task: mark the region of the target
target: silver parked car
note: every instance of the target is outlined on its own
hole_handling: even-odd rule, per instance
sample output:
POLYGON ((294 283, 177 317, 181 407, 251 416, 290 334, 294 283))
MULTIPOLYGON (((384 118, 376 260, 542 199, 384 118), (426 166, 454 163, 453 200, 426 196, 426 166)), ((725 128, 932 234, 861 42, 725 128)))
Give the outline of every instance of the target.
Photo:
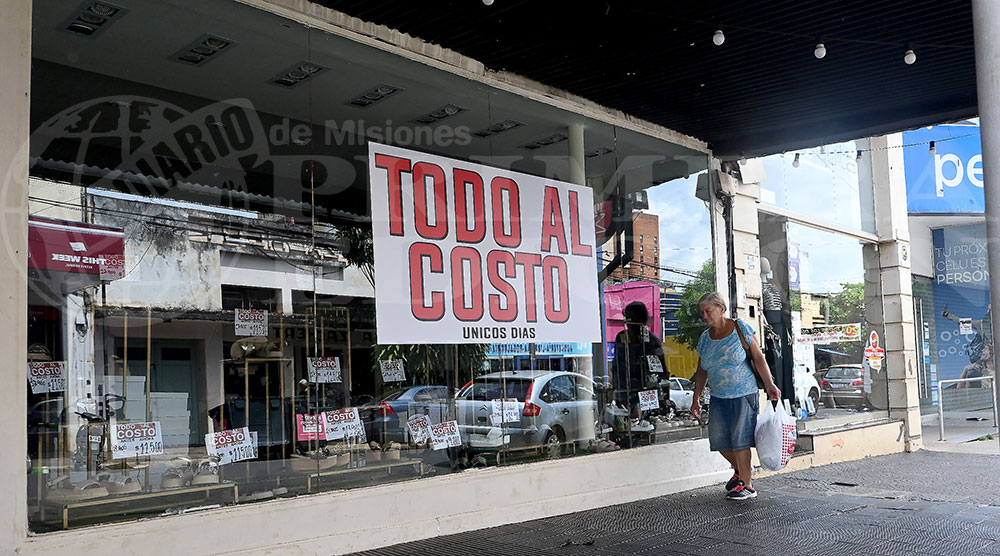
POLYGON ((554 455, 565 442, 580 442, 595 438, 595 424, 597 408, 593 382, 588 378, 573 372, 533 371, 503 371, 484 375, 471 381, 456 394, 459 427, 463 442, 471 450, 517 449, 536 446, 545 448, 554 455), (520 420, 497 425, 491 418, 494 401, 502 398, 515 399, 520 420))

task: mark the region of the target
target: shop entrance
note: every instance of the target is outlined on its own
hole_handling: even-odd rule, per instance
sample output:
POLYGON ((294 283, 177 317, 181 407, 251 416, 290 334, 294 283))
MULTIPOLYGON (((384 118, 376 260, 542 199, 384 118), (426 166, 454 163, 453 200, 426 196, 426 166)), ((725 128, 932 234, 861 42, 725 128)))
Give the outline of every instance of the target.
MULTIPOLYGON (((205 433, 202 421, 198 417, 198 403, 201 398, 199 375, 200 364, 197 351, 198 342, 187 340, 153 340, 149 369, 150 382, 149 419, 161 422, 164 446, 182 446, 199 445, 203 443, 205 433)), ((129 346, 128 366, 130 375, 125 418, 132 420, 146 418, 145 381, 147 366, 145 345, 139 348, 129 346)), ((115 341, 119 346, 123 343, 120 338, 115 341)))

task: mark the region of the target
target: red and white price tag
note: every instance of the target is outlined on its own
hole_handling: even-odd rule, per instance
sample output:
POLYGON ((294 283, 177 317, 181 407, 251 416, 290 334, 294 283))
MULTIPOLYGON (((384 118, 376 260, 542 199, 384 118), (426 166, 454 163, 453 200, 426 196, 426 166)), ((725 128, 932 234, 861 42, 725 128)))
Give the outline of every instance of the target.
POLYGON ((461 438, 458 429, 457 421, 448 421, 430 426, 430 447, 434 450, 439 450, 448 448, 461 446, 461 438))
POLYGON ((322 413, 325 430, 326 440, 335 440, 345 438, 356 438, 361 443, 367 442, 366 436, 363 424, 360 419, 357 408, 352 407, 322 413))
POLYGON ((429 439, 430 435, 431 422, 428 416, 422 414, 418 414, 410 418, 407 422, 407 426, 409 430, 411 440, 415 444, 419 444, 429 439))
POLYGON ((258 458, 258 450, 255 435, 245 427, 237 429, 231 429, 205 435, 206 447, 209 454, 220 456, 219 465, 258 458))
POLYGON ((34 362, 28 363, 28 378, 32 393, 36 394, 50 392, 64 392, 66 388, 66 364, 62 361, 54 362, 34 362))
POLYGON ((320 415, 296 414, 297 441, 326 440, 324 421, 320 415))
POLYGON ((515 422, 519 422, 521 417, 520 411, 518 405, 519 401, 515 398, 508 398, 506 399, 495 399, 491 400, 492 408, 490 418, 492 426, 499 426, 504 423, 515 422))
POLYGON ((646 390, 638 392, 640 410, 644 411, 648 410, 659 409, 658 393, 656 390, 646 390))
POLYGON ((312 357, 307 359, 307 368, 309 381, 315 383, 342 383, 342 372, 339 357, 312 357))
POLYGON ((268 312, 265 310, 243 309, 235 309, 235 336, 267 336, 268 332, 268 312))
POLYGON ((160 422, 143 422, 139 423, 112 423, 111 428, 111 443, 113 459, 163 454, 162 432, 160 422))
POLYGON ((406 380, 405 376, 404 363, 402 359, 395 359, 391 360, 381 360, 380 364, 382 376, 384 382, 402 382, 406 380))

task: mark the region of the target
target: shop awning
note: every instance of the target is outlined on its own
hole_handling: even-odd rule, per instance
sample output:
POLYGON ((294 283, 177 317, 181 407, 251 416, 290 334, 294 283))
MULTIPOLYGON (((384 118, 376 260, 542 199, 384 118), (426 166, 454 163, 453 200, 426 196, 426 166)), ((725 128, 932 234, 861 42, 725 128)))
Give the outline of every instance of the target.
POLYGON ((29 251, 28 266, 30 281, 29 296, 32 302, 48 305, 56 304, 60 297, 88 286, 121 278, 124 274, 124 234, 122 229, 77 222, 30 216, 28 234, 29 251))

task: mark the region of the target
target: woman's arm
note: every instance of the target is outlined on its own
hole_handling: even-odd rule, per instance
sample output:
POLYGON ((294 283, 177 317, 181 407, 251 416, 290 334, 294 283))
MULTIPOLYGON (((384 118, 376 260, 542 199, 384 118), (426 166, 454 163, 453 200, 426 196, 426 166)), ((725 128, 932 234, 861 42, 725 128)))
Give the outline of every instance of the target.
POLYGON ((699 358, 696 371, 693 377, 694 385, 691 408, 690 412, 696 419, 700 419, 701 408, 700 403, 703 391, 707 381, 707 372, 703 369, 699 358))

